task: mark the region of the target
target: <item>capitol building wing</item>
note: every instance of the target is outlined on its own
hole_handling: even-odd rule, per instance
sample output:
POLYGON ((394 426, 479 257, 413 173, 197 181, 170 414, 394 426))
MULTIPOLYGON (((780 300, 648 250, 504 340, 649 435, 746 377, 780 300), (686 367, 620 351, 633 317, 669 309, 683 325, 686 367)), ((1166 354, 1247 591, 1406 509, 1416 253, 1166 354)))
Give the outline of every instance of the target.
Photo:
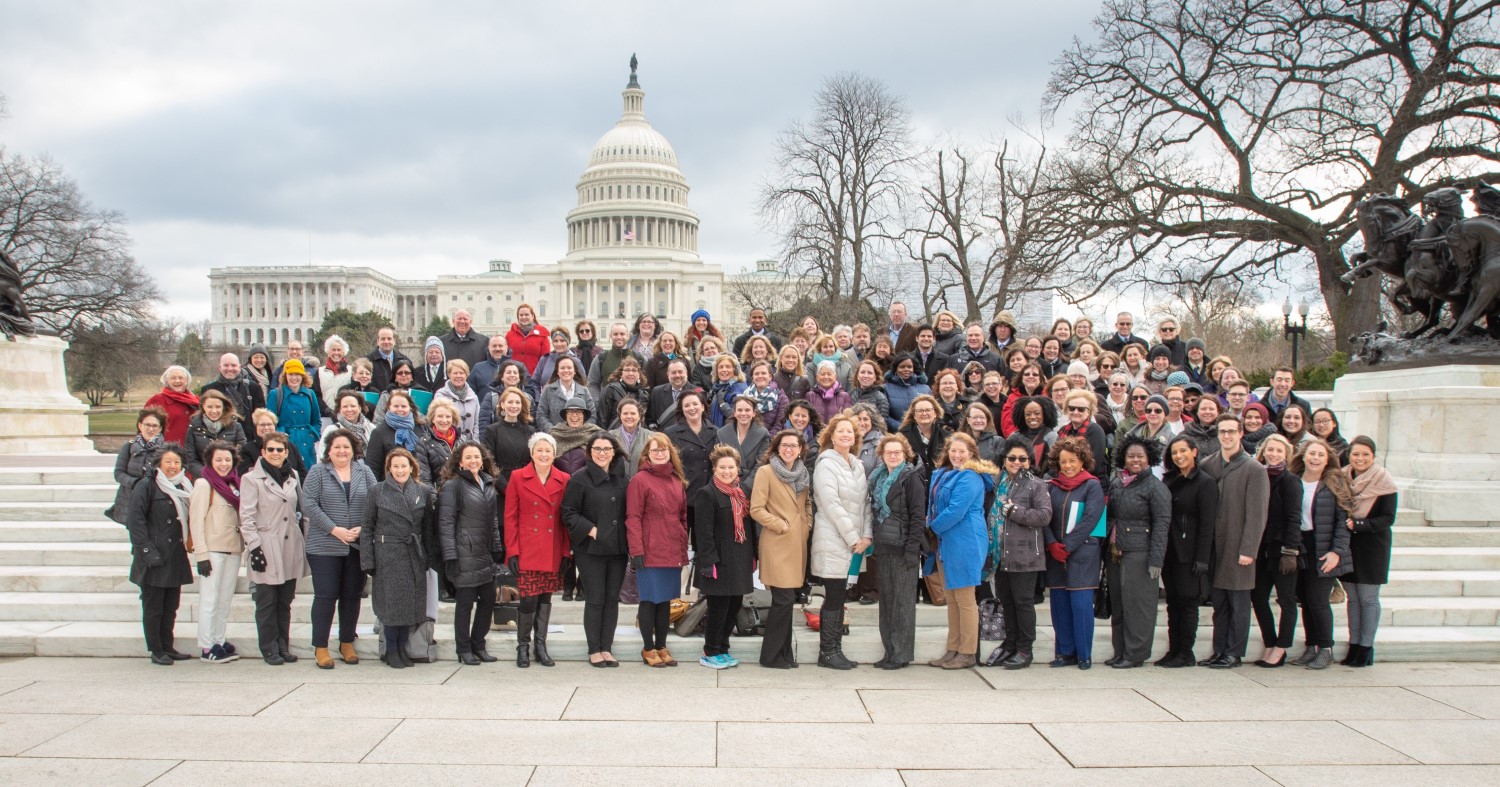
POLYGON ((577 187, 576 205, 566 216, 566 255, 554 263, 528 265, 520 271, 507 259, 490 260, 487 270, 471 275, 442 275, 433 280, 399 280, 365 266, 242 266, 210 270, 212 342, 221 347, 243 347, 255 342, 275 346, 311 337, 331 309, 374 310, 392 319, 402 347, 420 347, 422 329, 436 316, 450 318, 459 309, 469 310, 477 330, 490 335, 508 329, 521 303, 534 305, 543 324, 572 326, 579 319, 632 322, 642 311, 656 314, 670 330, 683 330, 691 313, 700 308, 721 317, 725 279, 721 265, 705 263, 698 255, 698 218, 688 205, 690 189, 671 143, 645 120, 644 93, 632 68, 619 121, 595 143, 577 187))

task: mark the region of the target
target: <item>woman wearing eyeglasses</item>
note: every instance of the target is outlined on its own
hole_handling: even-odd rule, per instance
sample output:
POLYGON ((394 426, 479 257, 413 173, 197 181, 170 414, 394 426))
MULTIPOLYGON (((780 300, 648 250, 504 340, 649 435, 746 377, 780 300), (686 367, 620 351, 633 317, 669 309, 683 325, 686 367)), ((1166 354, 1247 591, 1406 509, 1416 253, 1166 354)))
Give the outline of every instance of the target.
POLYGON ((1012 670, 1024 669, 1032 663, 1036 629, 1035 597, 1038 579, 1046 567, 1046 529, 1051 520, 1051 500, 1045 484, 1033 474, 1030 446, 1023 439, 1012 437, 1002 449, 1003 458, 994 506, 999 506, 1002 516, 998 569, 994 577, 995 593, 1004 610, 1005 638, 985 664, 1012 670))
POLYGON ((618 662, 611 653, 619 608, 619 593, 625 577, 628 553, 625 528, 627 488, 626 458, 613 436, 597 432, 587 443, 588 462, 580 471, 570 476, 561 505, 562 518, 568 530, 585 602, 583 627, 588 647, 590 664, 596 667, 616 667, 618 662))
POLYGON ((1112 556, 1108 563, 1112 638, 1115 654, 1106 664, 1119 670, 1140 667, 1150 658, 1157 615, 1157 591, 1168 544, 1168 531, 1171 519, 1171 494, 1151 470, 1161 462, 1161 446, 1156 440, 1130 435, 1116 449, 1116 472, 1110 480, 1108 495, 1108 530, 1112 556))
POLYGON ((639 597, 638 622, 644 645, 641 655, 644 663, 656 669, 678 664, 666 647, 671 601, 679 596, 681 585, 681 569, 688 561, 687 481, 675 447, 666 435, 654 432, 646 440, 641 466, 627 486, 626 532, 630 560, 636 571, 639 597))

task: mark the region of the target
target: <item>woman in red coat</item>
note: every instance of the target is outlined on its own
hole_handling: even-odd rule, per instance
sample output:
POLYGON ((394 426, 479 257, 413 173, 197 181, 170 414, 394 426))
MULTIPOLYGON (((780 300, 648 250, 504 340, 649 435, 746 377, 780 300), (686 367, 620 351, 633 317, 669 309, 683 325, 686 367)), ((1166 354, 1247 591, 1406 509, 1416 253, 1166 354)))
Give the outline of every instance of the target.
POLYGON ((167 442, 183 446, 190 420, 200 407, 199 397, 190 391, 191 374, 185 367, 174 365, 167 368, 160 379, 163 386, 162 390, 148 399, 144 407, 161 407, 167 413, 167 421, 163 429, 163 439, 167 442))
POLYGON ((534 374, 540 359, 551 351, 549 330, 536 322, 536 315, 531 305, 522 303, 516 310, 517 320, 507 332, 506 339, 512 358, 523 363, 526 367, 528 374, 534 374))
POLYGON ((551 611, 551 594, 561 590, 560 562, 571 554, 568 532, 561 519, 561 504, 569 478, 568 474, 554 467, 556 441, 551 435, 539 432, 529 438, 530 463, 512 472, 505 494, 504 533, 508 565, 518 578, 517 586, 521 596, 517 624, 517 667, 529 667, 533 630, 535 659, 544 666, 551 667, 555 664, 547 653, 546 640, 551 611))
POLYGON ((643 639, 642 661, 652 667, 676 666, 676 662, 666 647, 671 601, 679 596, 682 568, 688 561, 687 483, 678 453, 670 438, 663 434, 653 433, 644 444, 640 468, 632 478, 627 490, 626 523, 627 541, 631 564, 635 567, 639 597, 638 621, 643 639))

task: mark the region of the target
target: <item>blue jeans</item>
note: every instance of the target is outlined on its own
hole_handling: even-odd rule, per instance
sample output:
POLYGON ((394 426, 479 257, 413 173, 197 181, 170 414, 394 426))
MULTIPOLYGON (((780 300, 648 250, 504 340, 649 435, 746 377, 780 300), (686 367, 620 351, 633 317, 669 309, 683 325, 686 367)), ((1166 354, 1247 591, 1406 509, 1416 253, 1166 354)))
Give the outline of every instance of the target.
POLYGON ((1055 635, 1057 657, 1067 657, 1076 656, 1080 661, 1091 660, 1094 634, 1093 589, 1068 590, 1055 588, 1050 591, 1050 612, 1055 635))

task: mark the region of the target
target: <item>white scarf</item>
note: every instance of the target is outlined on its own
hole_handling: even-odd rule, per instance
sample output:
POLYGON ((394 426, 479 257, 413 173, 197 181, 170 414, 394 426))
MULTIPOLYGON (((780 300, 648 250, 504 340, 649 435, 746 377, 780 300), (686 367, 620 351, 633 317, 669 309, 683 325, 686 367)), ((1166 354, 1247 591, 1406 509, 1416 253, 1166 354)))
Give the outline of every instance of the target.
POLYGON ((184 544, 189 540, 188 528, 189 520, 189 502, 192 491, 191 486, 185 473, 181 471, 175 476, 168 477, 159 467, 156 474, 156 485, 170 497, 177 511, 183 532, 184 544))

